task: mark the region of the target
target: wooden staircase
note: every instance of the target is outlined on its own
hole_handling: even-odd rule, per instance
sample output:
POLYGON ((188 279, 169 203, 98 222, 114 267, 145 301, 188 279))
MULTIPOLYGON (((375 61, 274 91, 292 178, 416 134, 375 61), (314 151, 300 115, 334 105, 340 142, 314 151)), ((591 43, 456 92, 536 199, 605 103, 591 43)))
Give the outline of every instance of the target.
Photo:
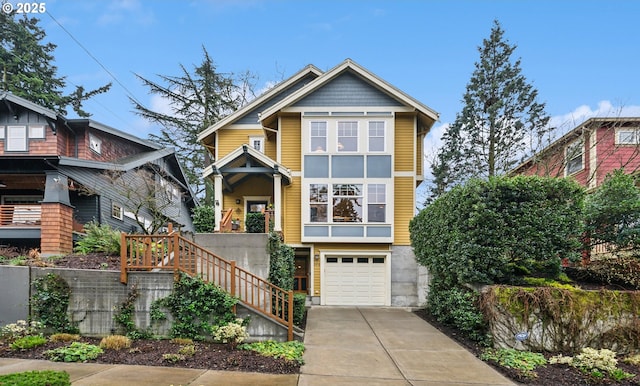
POLYGON ((148 235, 135 235, 121 234, 121 274, 120 281, 127 284, 127 275, 129 271, 152 270, 173 270, 175 274, 183 272, 189 275, 201 277, 205 282, 214 283, 234 297, 247 307, 270 319, 287 327, 287 337, 289 341, 293 340, 293 291, 287 291, 272 284, 266 280, 236 266, 235 261, 228 261, 203 248, 181 236, 178 232, 171 231, 171 226, 168 234, 148 235))

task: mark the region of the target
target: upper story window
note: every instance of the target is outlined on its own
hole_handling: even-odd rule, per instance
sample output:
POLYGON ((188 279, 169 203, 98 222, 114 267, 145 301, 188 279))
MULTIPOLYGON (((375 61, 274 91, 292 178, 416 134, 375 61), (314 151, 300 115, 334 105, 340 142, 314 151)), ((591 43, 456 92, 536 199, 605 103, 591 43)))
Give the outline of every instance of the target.
POLYGON ((327 122, 323 121, 311 121, 310 124, 310 152, 325 152, 327 149, 327 122))
POLYGON ((101 147, 102 141, 98 138, 94 136, 91 134, 89 134, 89 141, 90 149, 98 154, 101 154, 101 147))
POLYGON ((368 148, 369 152, 385 152, 385 121, 370 121, 368 129, 368 148))
POLYGON ((616 131, 616 144, 626 144, 633 145, 640 144, 640 128, 622 128, 617 130, 616 131))
POLYGON ((584 141, 582 138, 571 143, 566 147, 565 152, 565 157, 566 163, 565 170, 565 174, 568 175, 575 173, 583 169, 584 165, 584 141))
POLYGON ((29 126, 29 135, 28 135, 30 139, 44 139, 45 137, 45 127, 43 126, 29 126))
POLYGON ((337 124, 337 152, 358 152, 358 121, 339 121, 337 124))
POLYGON ((251 146, 252 147, 256 150, 262 153, 264 153, 264 137, 259 136, 261 137, 249 137, 249 142, 251 146))
POLYGON ((369 184, 363 184, 341 183, 337 184, 317 183, 308 184, 308 203, 309 223, 387 223, 387 211, 388 203, 387 190, 388 184, 381 183, 369 184))
POLYGON ((5 147, 6 151, 27 151, 27 126, 8 126, 7 129, 5 141, 6 141, 5 147))

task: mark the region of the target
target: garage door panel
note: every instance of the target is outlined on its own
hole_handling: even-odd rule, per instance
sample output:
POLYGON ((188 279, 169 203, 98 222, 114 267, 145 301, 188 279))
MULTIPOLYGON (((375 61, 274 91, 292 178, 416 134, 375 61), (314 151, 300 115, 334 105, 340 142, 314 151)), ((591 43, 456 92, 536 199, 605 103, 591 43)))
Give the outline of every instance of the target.
POLYGON ((324 271, 324 285, 323 292, 325 299, 323 304, 330 305, 385 305, 387 289, 386 269, 387 259, 379 257, 326 257, 324 271))

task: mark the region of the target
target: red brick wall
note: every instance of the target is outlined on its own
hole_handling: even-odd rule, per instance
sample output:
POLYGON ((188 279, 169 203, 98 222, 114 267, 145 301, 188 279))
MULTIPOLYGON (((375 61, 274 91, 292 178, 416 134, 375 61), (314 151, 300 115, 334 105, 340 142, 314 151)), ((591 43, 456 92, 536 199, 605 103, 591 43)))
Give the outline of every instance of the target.
POLYGON ((73 220, 72 222, 73 209, 66 205, 58 203, 42 203, 41 238, 41 253, 44 255, 58 255, 67 254, 72 252, 72 230, 73 220))

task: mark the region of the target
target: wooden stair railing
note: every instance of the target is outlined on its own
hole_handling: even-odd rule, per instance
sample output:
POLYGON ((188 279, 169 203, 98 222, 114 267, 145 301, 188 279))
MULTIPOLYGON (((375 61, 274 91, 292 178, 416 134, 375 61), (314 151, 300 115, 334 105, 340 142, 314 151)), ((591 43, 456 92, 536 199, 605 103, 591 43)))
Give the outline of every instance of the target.
POLYGON ((165 235, 133 235, 121 234, 121 274, 120 281, 127 284, 127 275, 129 271, 143 270, 171 270, 175 273, 183 272, 192 276, 199 276, 206 282, 213 283, 240 300, 244 305, 269 318, 287 326, 288 330, 287 339, 293 341, 293 291, 288 291, 276 286, 244 269, 236 266, 235 261, 228 261, 184 238, 177 232, 171 232, 165 235))
POLYGON ((232 230, 232 221, 233 209, 229 209, 224 212, 224 213, 220 222, 220 231, 224 232, 226 231, 228 232, 232 230))

